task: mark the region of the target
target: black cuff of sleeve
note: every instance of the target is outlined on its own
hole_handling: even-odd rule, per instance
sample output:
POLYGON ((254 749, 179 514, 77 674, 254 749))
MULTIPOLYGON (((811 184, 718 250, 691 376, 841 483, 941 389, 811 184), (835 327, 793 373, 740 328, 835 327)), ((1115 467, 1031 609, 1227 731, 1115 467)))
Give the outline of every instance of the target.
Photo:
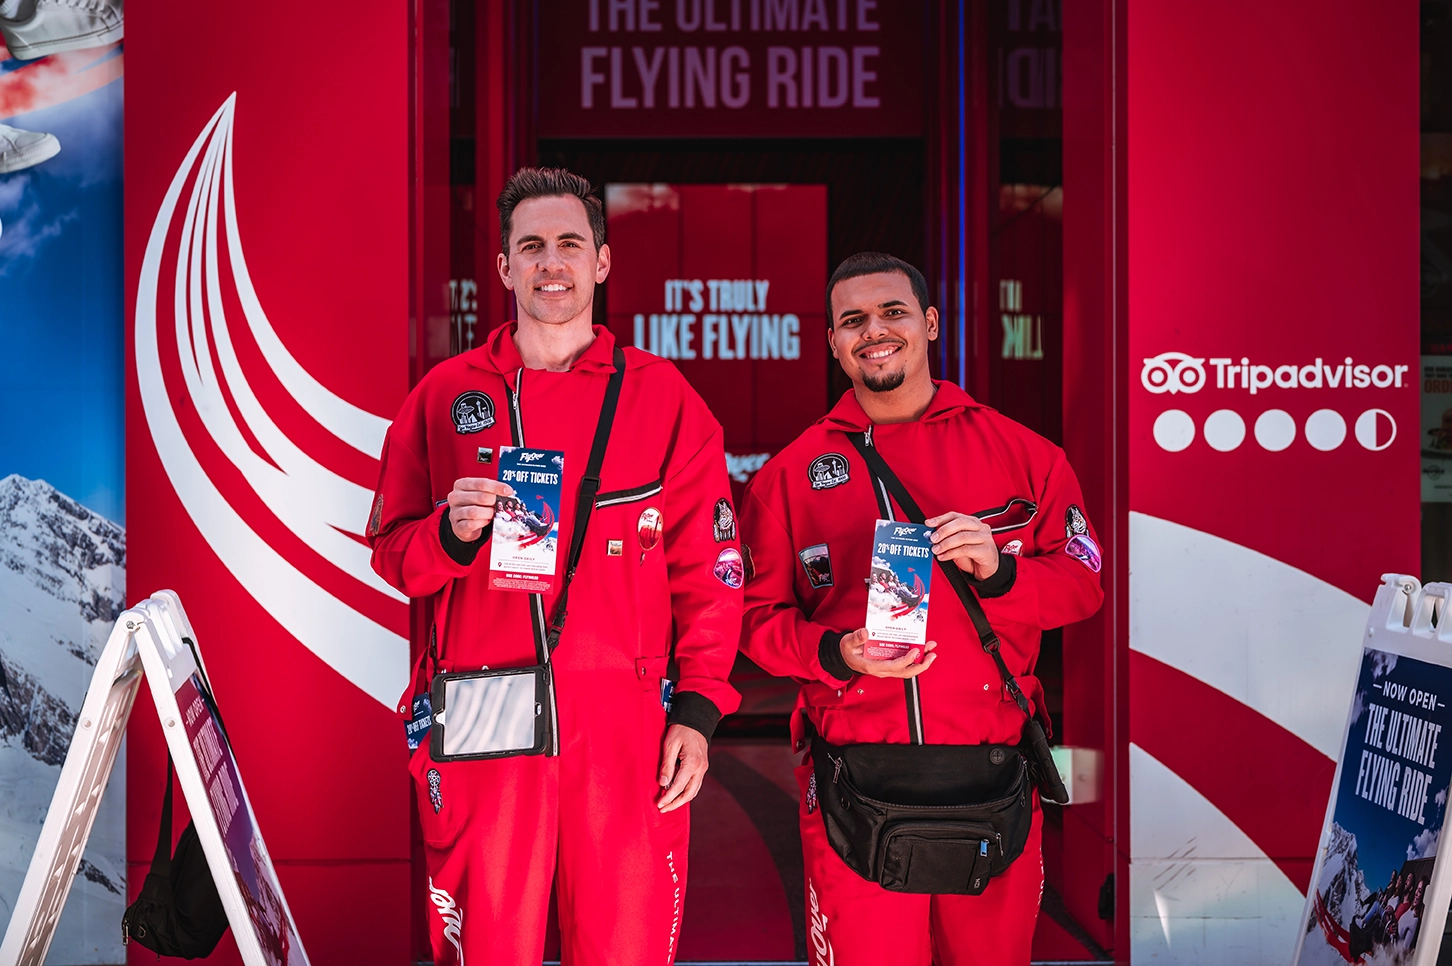
POLYGON ((825 671, 835 679, 842 681, 850 681, 855 673, 846 662, 841 652, 840 643, 845 635, 841 632, 828 630, 824 633, 819 644, 819 661, 825 671))
POLYGON ((709 741, 722 716, 719 710, 710 699, 696 692, 679 692, 672 697, 672 708, 668 715, 668 725, 680 724, 698 731, 709 741))
POLYGON ((492 522, 486 526, 477 540, 470 542, 461 541, 451 527, 448 508, 441 514, 440 529, 440 539, 443 548, 450 558, 462 566, 470 566, 486 541, 490 538, 492 530, 492 522))
POLYGON ((1000 554, 998 568, 993 575, 985 580, 979 580, 969 576, 968 581, 980 598, 989 599, 1004 596, 1012 589, 1016 580, 1017 568, 1017 556, 1010 554, 1000 554))

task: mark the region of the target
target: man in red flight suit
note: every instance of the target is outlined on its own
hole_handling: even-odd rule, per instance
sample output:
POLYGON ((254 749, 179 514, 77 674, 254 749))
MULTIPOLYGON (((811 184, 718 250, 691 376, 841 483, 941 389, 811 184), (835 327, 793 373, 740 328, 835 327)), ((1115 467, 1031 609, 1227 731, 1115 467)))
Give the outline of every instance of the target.
MULTIPOLYGON (((426 846, 434 963, 479 966, 541 962, 552 879, 557 888, 563 959, 570 964, 670 963, 675 955, 687 873, 688 807, 704 777, 708 739, 721 715, 735 711, 740 698, 727 682, 739 634, 743 567, 730 508, 722 432, 704 403, 671 364, 631 347, 623 348, 627 368, 558 648, 552 658, 558 717, 558 754, 469 761, 434 761, 426 738, 410 760, 426 846), (669 713, 664 706, 668 665, 679 670, 669 713)), ((434 600, 433 640, 399 706, 406 719, 436 672, 535 666, 538 640, 554 610, 580 485, 612 366, 615 343, 607 329, 591 327, 593 293, 611 266, 602 206, 585 180, 560 169, 523 169, 512 178, 499 198, 504 252, 498 259, 500 277, 517 298, 518 322, 492 332, 485 345, 439 364, 413 389, 388 433, 369 531, 375 570, 406 595, 434 600), (542 596, 490 588, 488 551, 497 499, 512 494, 491 468, 500 447, 512 445, 513 421, 528 445, 565 452, 555 588, 542 596), (516 394, 518 413, 511 419, 509 390, 516 394)))
MULTIPOLYGON (((927 515, 937 558, 961 566, 1001 640, 1006 663, 1040 714, 1044 689, 1033 675, 1042 631, 1088 617, 1101 605, 1100 556, 1074 475, 1058 447, 928 374, 928 344, 938 336, 938 318, 919 270, 891 256, 867 252, 845 260, 828 285, 831 351, 854 384, 831 411, 764 466, 748 488, 741 514, 748 563, 743 648, 765 670, 802 681, 798 704, 825 740, 836 745, 873 743, 1018 744, 1026 721, 941 571, 932 580, 926 645, 895 661, 873 660, 863 650, 875 519, 907 519, 900 508, 875 488, 867 466, 846 435, 872 429, 871 442, 927 515)), ((851 870, 828 843, 810 759, 795 771, 803 793, 799 813, 804 849, 810 961, 814 966, 868 964, 1027 964, 1042 889, 1041 818, 1035 794, 1032 829, 1025 852, 979 896, 910 894, 888 891, 851 870)), ((805 749, 803 721, 795 714, 792 732, 796 749, 805 749)))

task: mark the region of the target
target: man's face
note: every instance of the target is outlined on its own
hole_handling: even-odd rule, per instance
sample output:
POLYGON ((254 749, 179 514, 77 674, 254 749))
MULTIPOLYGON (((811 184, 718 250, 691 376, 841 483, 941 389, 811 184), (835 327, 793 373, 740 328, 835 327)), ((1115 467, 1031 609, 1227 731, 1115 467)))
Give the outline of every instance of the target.
POLYGON ((595 286, 606 279, 611 262, 608 245, 596 250, 584 203, 574 196, 556 196, 526 199, 513 212, 508 256, 498 256, 498 269, 505 286, 516 294, 520 315, 545 324, 562 325, 590 312, 595 286))
POLYGON ((928 364, 927 345, 938 335, 938 316, 935 308, 921 309, 907 276, 898 272, 885 272, 845 280, 838 283, 832 291, 833 328, 829 334, 829 344, 831 351, 855 386, 875 392, 889 392, 911 378, 926 377, 928 364))

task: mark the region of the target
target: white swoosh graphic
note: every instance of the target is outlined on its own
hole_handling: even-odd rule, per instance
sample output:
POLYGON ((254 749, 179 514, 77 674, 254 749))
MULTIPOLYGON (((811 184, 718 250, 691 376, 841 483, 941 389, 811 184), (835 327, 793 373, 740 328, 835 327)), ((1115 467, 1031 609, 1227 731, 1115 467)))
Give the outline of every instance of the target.
POLYGON ((1353 693, 1370 605, 1313 575, 1229 540, 1142 513, 1129 513, 1130 574, 1130 647, 1196 678, 1257 711, 1334 760, 1340 753, 1348 705, 1353 693))
POLYGON ((247 274, 236 225, 231 159, 235 92, 204 127, 172 180, 152 226, 139 279, 135 335, 138 384, 149 429, 165 472, 198 530, 237 580, 286 630, 352 683, 391 709, 407 675, 408 641, 358 612, 306 577, 246 524, 207 475, 179 426, 161 370, 157 310, 162 255, 183 188, 202 154, 184 216, 173 291, 177 347, 186 388, 209 435, 272 513, 293 533, 347 575, 396 600, 406 599, 371 571, 367 549, 340 531, 360 533, 368 515, 371 493, 319 465, 287 438, 261 408, 238 363, 224 315, 217 252, 218 195, 225 209, 227 256, 249 329, 281 384, 325 429, 376 459, 388 421, 350 405, 315 382, 282 347, 261 309, 247 274), (210 353, 214 341, 224 380, 247 427, 277 466, 252 451, 228 409, 210 353))
POLYGON ((1224 814, 1175 773, 1136 744, 1129 745, 1131 859, 1130 864, 1130 951, 1132 961, 1221 966, 1250 966, 1291 961, 1304 906, 1304 896, 1277 865, 1224 814))

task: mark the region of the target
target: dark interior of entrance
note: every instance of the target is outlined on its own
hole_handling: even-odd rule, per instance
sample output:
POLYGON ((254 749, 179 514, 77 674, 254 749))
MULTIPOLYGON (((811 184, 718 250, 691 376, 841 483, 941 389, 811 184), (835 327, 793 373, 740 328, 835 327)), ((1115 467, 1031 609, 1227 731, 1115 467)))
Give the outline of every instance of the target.
MULTIPOLYGON (((964 382, 970 393, 1060 444, 1063 436, 1063 150, 1059 94, 1060 34, 1057 14, 1029 18, 1030 4, 998 0, 967 16, 962 65, 949 36, 937 36, 933 25, 959 26, 949 5, 927 3, 923 42, 929 123, 923 138, 539 139, 531 133, 533 53, 503 64, 485 61, 489 51, 501 53, 513 34, 525 51, 533 50, 531 4, 501 15, 489 4, 455 0, 450 5, 447 261, 450 278, 450 351, 461 351, 508 317, 492 270, 497 240, 489 182, 516 164, 559 165, 584 176, 602 190, 609 184, 797 184, 826 186, 827 256, 822 278, 846 256, 863 250, 887 251, 923 268, 945 321, 945 338, 932 357, 935 377, 964 382), (958 79, 980 88, 976 113, 953 108, 950 87, 958 79), (509 165, 486 158, 504 137, 509 165)), ((724 720, 713 743, 711 774, 693 809, 691 892, 682 924, 680 961, 806 961, 808 950, 792 752, 787 743, 787 723, 797 686, 770 678, 742 657, 733 676, 745 699, 740 713, 724 720)), ((1105 960, 1112 942, 1112 884, 1106 911, 1102 872, 1068 876, 1063 809, 1047 807, 1044 846, 1048 880, 1034 958, 1086 962, 1105 960)), ((1063 634, 1047 631, 1038 668, 1060 739, 1076 730, 1065 719, 1063 634)), ((851 385, 829 359, 826 392, 808 418, 822 414, 851 385)), ((609 282, 596 302, 597 322, 606 324, 609 282)), ((557 957, 557 937, 551 934, 545 958, 557 957)), ((825 332, 802 331, 803 340, 827 337, 825 332)), ((1095 722, 1079 734, 1103 732, 1095 722)))

